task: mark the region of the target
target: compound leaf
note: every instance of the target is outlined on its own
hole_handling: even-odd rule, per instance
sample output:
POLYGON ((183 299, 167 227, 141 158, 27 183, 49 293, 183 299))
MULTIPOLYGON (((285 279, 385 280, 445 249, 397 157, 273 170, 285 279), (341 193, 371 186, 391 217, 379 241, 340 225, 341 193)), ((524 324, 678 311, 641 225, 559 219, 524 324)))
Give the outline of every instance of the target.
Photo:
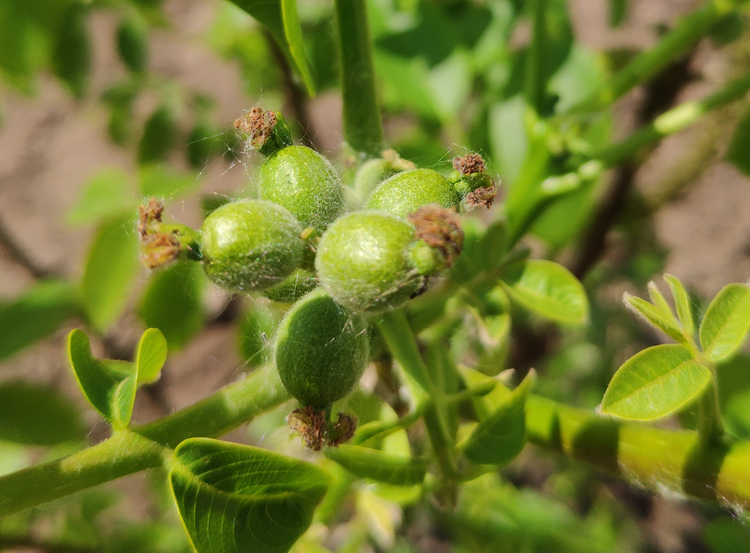
POLYGON ((485 417, 481 421, 469 436, 458 446, 469 459, 475 463, 496 465, 505 464, 517 456, 523 448, 526 440, 525 431, 525 402, 530 386, 534 379, 532 371, 515 390, 509 394, 485 417))
POLYGON ((750 286, 734 283, 724 287, 710 303, 699 329, 699 337, 701 346, 706 357, 713 361, 718 361, 724 359, 734 352, 742 343, 750 327, 750 286))
POLYGON ((532 260, 512 264, 500 276, 511 296, 526 307, 554 321, 570 325, 582 325, 587 321, 589 309, 588 300, 583 286, 567 269, 553 262, 544 260, 532 260))
POLYGON ((91 405, 111 423, 115 429, 121 429, 127 427, 131 416, 134 402, 137 382, 137 370, 133 363, 97 359, 92 356, 88 337, 82 330, 76 329, 69 334, 68 341, 68 353, 71 366, 81 389, 91 405))
POLYGON ((7 358, 28 346, 48 336, 60 328, 65 321, 79 313, 79 299, 74 285, 68 282, 58 281, 38 282, 20 296, 8 301, 3 300, 0 305, 0 360, 7 358))
POLYGON ((0 385, 0 439, 12 442, 42 446, 51 446, 67 442, 80 442, 85 438, 87 430, 75 405, 63 395, 51 387, 24 381, 19 380, 6 382, 0 385))
POLYGON ((137 235, 135 231, 135 219, 128 215, 105 222, 101 225, 90 248, 81 284, 83 303, 88 316, 93 326, 99 330, 104 330, 119 316, 127 301, 139 268, 137 235))
POLYGON ((155 328, 149 328, 144 332, 139 343, 136 354, 136 361, 138 380, 138 385, 151 383, 157 380, 160 372, 166 361, 168 349, 167 340, 159 329, 155 328))
POLYGON ((259 553, 286 553, 310 525, 315 508, 326 492, 330 480, 326 472, 314 465, 258 448, 201 438, 184 440, 175 450, 173 464, 169 474, 169 481, 180 516, 197 553, 237 553, 251 551, 259 553))
POLYGON ((687 340, 672 313, 656 306, 641 298, 625 293, 624 300, 627 306, 631 307, 637 314, 641 316, 653 326, 679 342, 685 343, 687 340))
POLYGON ((422 483, 426 474, 427 464, 422 460, 400 455, 396 455, 365 447, 345 444, 338 447, 332 447, 324 450, 325 455, 359 478, 366 478, 387 484, 398 486, 410 486, 422 483))
POLYGON ((693 318, 690 299, 688 294, 681 282, 675 277, 665 273, 664 278, 670 287, 674 301, 678 318, 685 334, 692 338, 695 332, 695 324, 693 318))
POLYGON ((618 370, 612 379, 601 403, 600 411, 605 414, 633 420, 652 420, 660 418, 679 410, 697 398, 711 380, 711 371, 694 359, 690 351, 682 345, 668 345, 654 346, 640 352, 624 363, 618 370))

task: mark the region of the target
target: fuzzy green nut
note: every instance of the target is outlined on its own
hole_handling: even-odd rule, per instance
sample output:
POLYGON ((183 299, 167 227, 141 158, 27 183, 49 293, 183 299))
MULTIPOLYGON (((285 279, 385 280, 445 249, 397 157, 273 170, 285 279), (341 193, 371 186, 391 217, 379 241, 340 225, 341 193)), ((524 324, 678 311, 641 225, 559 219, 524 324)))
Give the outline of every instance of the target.
POLYGON ((394 175, 381 183, 369 196, 365 204, 365 209, 377 209, 402 218, 406 217, 424 205, 435 204, 445 208, 458 208, 462 197, 457 193, 452 183, 438 172, 431 169, 416 169, 394 175))
POLYGON ((299 299, 317 287, 318 281, 314 272, 308 269, 301 268, 296 270, 279 284, 263 291, 263 294, 269 299, 276 302, 285 303, 292 303, 299 299))
POLYGON ((418 291, 425 279, 417 269, 411 254, 416 242, 414 227, 406 221, 384 212, 367 210, 348 214, 338 219, 320 239, 315 265, 321 285, 340 304, 354 312, 387 310, 402 304, 418 291))
POLYGON ((277 151, 269 156, 261 166, 258 176, 260 198, 277 203, 291 212, 305 228, 310 227, 323 230, 341 213, 344 203, 341 181, 335 170, 327 159, 315 151, 304 146, 288 146, 277 151))
POLYGON ((271 202, 258 200, 245 200, 221 206, 208 216, 202 225, 202 251, 205 270, 210 280, 225 289, 236 292, 266 289, 280 283, 303 263, 305 243, 300 237, 302 226, 286 209, 271 202))
POLYGON ((304 406, 324 408, 351 392, 358 382, 369 359, 369 340, 366 323, 362 316, 348 311, 339 305, 321 288, 305 296, 290 309, 282 320, 278 328, 275 346, 275 361, 282 383, 288 392, 304 406))

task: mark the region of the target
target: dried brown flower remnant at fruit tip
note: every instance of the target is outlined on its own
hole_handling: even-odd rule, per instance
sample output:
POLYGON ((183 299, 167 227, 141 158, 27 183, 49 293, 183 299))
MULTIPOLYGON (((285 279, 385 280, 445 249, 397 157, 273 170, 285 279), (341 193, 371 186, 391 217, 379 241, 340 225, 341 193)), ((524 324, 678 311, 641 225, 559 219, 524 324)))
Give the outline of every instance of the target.
POLYGON ((253 148, 258 149, 262 147, 270 137, 273 130, 276 125, 276 114, 272 111, 265 111, 259 107, 254 107, 239 118, 235 120, 234 127, 248 135, 251 144, 253 148))
POLYGON ((150 227, 152 222, 161 222, 164 209, 164 203, 153 198, 152 197, 146 205, 141 204, 139 207, 139 218, 138 231, 141 239, 144 239, 149 232, 150 227))
POLYGON ((177 259, 182 249, 179 239, 173 234, 161 231, 153 234, 142 235, 142 244, 143 250, 141 254, 141 259, 143 263, 147 268, 152 269, 163 266, 177 259))
POLYGON ((337 421, 329 432, 329 435, 327 443, 330 446, 336 447, 350 440, 354 435, 357 425, 357 419, 350 414, 339 412, 337 421))
POLYGON ((431 247, 439 251, 445 260, 447 267, 451 267, 454 261, 461 253, 464 240, 464 233, 460 224, 460 218, 453 209, 447 209, 435 204, 429 204, 420 208, 408 216, 408 220, 415 226, 417 238, 422 240, 431 247))
POLYGON ((465 203, 468 208, 471 208, 479 206, 483 206, 490 209, 493 204, 497 194, 497 189, 494 185, 490 187, 485 187, 479 188, 469 193, 465 198, 465 203))
POLYGON ((467 175, 484 172, 486 166, 484 161, 479 154, 468 154, 468 155, 457 157, 453 159, 453 168, 463 175, 467 175))
POLYGON ((314 407, 309 406, 295 410, 286 418, 291 430, 301 436, 307 448, 316 451, 320 451, 324 446, 326 442, 327 428, 324 412, 314 407))

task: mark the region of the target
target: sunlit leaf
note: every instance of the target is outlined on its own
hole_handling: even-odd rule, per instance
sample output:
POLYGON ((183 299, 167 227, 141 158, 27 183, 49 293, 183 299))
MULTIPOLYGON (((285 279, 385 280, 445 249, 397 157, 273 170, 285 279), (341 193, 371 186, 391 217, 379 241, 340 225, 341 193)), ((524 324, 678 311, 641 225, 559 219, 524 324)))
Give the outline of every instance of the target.
POLYGON ((711 381, 711 371, 695 360, 688 349, 680 345, 657 345, 642 351, 632 357, 621 366, 612 379, 601 403, 600 411, 605 414, 635 420, 653 420, 670 414, 684 407, 696 399, 711 381))
POLYGON ((76 287, 71 283, 59 281, 43 281, 34 285, 18 297, 0 301, 0 359, 4 359, 53 333, 68 319, 80 313, 80 305, 76 287))
POLYGON ((459 444, 459 447, 470 460, 476 463, 497 465, 507 463, 518 455, 525 444, 525 402, 530 386, 534 379, 533 373, 529 373, 522 383, 485 417, 480 422, 469 437, 459 444))
POLYGON ((150 383, 158 379, 160 372, 166 361, 168 350, 167 340, 159 329, 153 328, 149 328, 143 334, 137 348, 136 355, 136 362, 138 378, 138 385, 150 383))
POLYGON ((724 287, 711 302, 701 323, 699 330, 700 343, 705 355, 713 361, 718 361, 727 357, 737 350, 744 340, 750 327, 750 286, 734 283, 724 287))
POLYGON ((677 321, 672 313, 658 307, 641 298, 626 294, 625 293, 624 298, 626 305, 632 308, 637 314, 641 316, 653 326, 679 342, 686 343, 687 339, 683 333, 677 321))
POLYGON ((510 294, 511 298, 516 300, 526 307, 552 320, 568 325, 581 325, 587 321, 589 310, 588 300, 583 286, 567 269, 553 262, 544 260, 531 260, 513 264, 505 269, 500 276, 510 294))
POLYGON ((67 218, 70 223, 77 224, 85 224, 98 221, 105 218, 121 214, 125 211, 134 210, 137 205, 138 201, 134 191, 130 176, 119 168, 104 168, 97 173, 85 184, 83 196, 69 213, 67 218))
POLYGON ((338 447, 332 447, 324 450, 325 455, 356 476, 392 485, 407 486, 418 484, 423 481, 426 473, 427 464, 422 460, 400 455, 396 455, 365 447, 345 444, 338 447))
POLYGON ((214 440, 197 438, 184 441, 175 450, 173 463, 168 477, 180 516, 197 553, 237 553, 249 551, 263 553, 286 553, 311 523, 314 510, 325 494, 330 480, 328 475, 316 466, 261 449, 214 440))
POLYGON ((292 57, 305 84, 309 95, 314 96, 316 92, 312 76, 310 72, 309 65, 305 56, 304 41, 301 24, 297 8, 297 0, 281 0, 282 10, 282 18, 286 37, 292 57))
POLYGON ((195 173, 189 172, 179 172, 167 166, 157 165, 147 165, 141 169, 139 186, 141 195, 145 197, 155 197, 161 199, 172 199, 193 193, 200 186, 200 179, 195 173))
POLYGON ((142 298, 139 314, 146 325, 158 329, 164 334, 171 349, 178 349, 188 342, 202 327, 204 322, 203 297, 205 278, 202 267, 199 263, 188 261, 179 261, 170 267, 153 273, 142 298))
POLYGON ((120 314, 125 306, 139 270, 138 245, 134 216, 129 215, 105 222, 100 226, 89 251, 81 283, 82 298, 87 314, 93 326, 100 330, 105 330, 120 314))
POLYGON ((85 332, 75 328, 68 337, 68 351, 69 361, 82 391, 93 407, 117 429, 127 428, 132 413, 137 383, 136 365, 129 363, 95 359, 92 355, 89 340, 85 332))
POLYGON ((54 388, 25 381, 17 380, 0 383, 0 440, 39 446, 50 446, 72 441, 82 441, 88 432, 74 404, 54 388))
POLYGON ((674 301, 678 319, 685 334, 692 338, 695 332, 695 325, 693 317, 690 298, 682 283, 675 277, 665 273, 664 278, 670 287, 674 301))

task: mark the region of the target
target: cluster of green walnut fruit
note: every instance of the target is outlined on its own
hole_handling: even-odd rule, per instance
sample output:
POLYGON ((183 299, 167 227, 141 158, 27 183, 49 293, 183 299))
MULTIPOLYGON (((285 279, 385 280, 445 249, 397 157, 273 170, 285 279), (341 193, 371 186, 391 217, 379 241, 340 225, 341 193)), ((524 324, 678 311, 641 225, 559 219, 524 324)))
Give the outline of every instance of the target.
POLYGON ((261 292, 272 301, 293 303, 280 323, 274 343, 274 360, 284 387, 302 406, 291 417, 292 425, 313 449, 344 442, 354 433, 354 420, 342 414, 336 424, 328 424, 331 403, 347 395, 357 384, 369 359, 368 317, 397 307, 426 290, 433 276, 447 268, 461 252, 463 237, 458 213, 473 205, 491 206, 496 187, 484 171, 484 163, 476 153, 455 159, 451 179, 431 169, 418 169, 391 152, 361 164, 351 187, 345 186, 329 161, 311 148, 293 145, 288 127, 280 113, 253 108, 234 123, 248 147, 266 156, 257 176, 257 197, 225 204, 208 215, 199 231, 162 221, 163 204, 153 199, 141 208, 139 228, 144 264, 153 269, 181 257, 201 261, 209 280, 231 292, 261 292))

